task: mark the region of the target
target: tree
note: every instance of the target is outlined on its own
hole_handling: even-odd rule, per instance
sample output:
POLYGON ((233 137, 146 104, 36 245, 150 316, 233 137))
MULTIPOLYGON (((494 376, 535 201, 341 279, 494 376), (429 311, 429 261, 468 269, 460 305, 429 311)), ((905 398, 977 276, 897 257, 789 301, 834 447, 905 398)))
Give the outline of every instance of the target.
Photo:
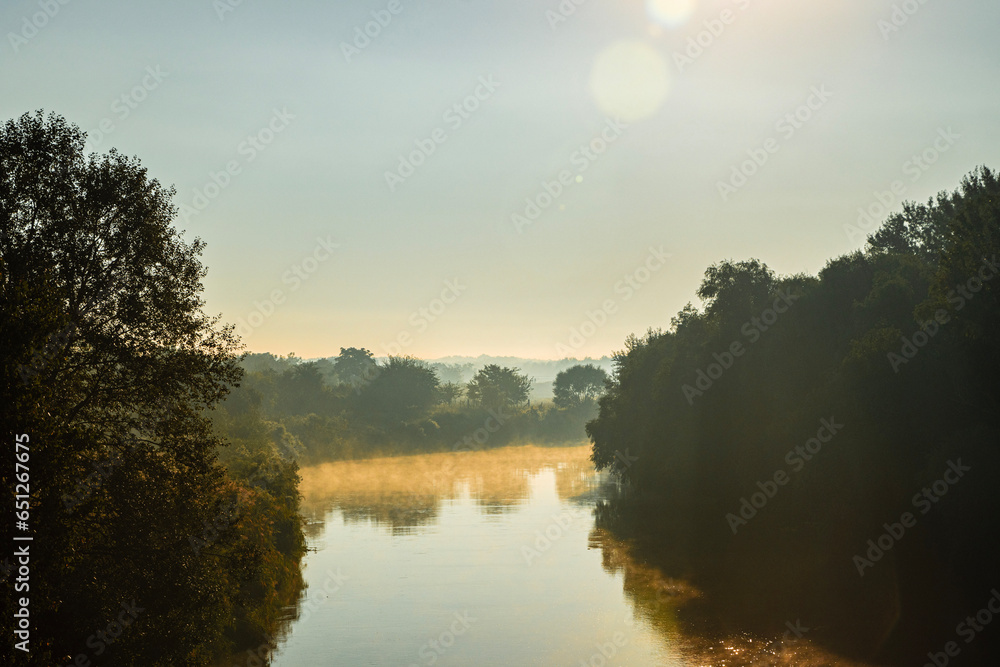
POLYGON ((521 373, 518 368, 501 367, 491 363, 479 371, 467 385, 466 391, 470 400, 488 408, 499 409, 520 406, 527 401, 532 383, 532 379, 521 373))
POLYGON ((891 663, 904 660, 885 651, 886 646, 906 647, 927 630, 918 618, 924 609, 950 608, 955 616, 1000 575, 994 544, 1000 531, 1000 502, 994 488, 998 466, 1000 336, 1000 178, 983 167, 966 178, 955 193, 942 193, 925 205, 903 204, 870 239, 868 249, 831 260, 818 276, 773 277, 757 260, 711 266, 699 294, 707 302, 704 314, 687 306, 674 320, 672 330, 628 338, 625 351, 615 355, 615 375, 586 429, 594 444, 592 461, 622 478, 632 488, 598 515, 598 525, 634 537, 637 524, 650 542, 670 539, 670 561, 695 573, 732 609, 753 609, 752 623, 760 622, 760 591, 783 601, 775 609, 798 605, 808 598, 816 608, 814 622, 859 629, 893 623, 891 641, 881 632, 850 632, 854 645, 867 644, 891 663), (967 478, 946 519, 924 525, 925 539, 874 568, 883 551, 869 537, 887 516, 898 515, 902 491, 882 495, 882 488, 907 489, 940 476, 944 467, 959 468, 958 454, 980 462, 981 475, 967 478), (836 440, 822 470, 796 489, 794 502, 769 505, 764 519, 743 493, 754 484, 776 490, 773 462, 784 460, 793 472, 811 465, 808 457, 797 458, 804 442, 818 450, 823 438, 836 440), (873 551, 852 558, 856 570, 830 576, 826 554, 851 553, 867 540, 873 551), (965 573, 928 595, 926 582, 929 571, 965 573), (776 299, 785 289, 795 305, 781 310, 776 299), (823 582, 804 594, 800 581, 823 582))
POLYGON ((276 356, 270 353, 251 353, 244 355, 241 364, 245 371, 250 372, 271 372, 280 373, 293 368, 302 362, 301 358, 296 357, 294 351, 284 357, 280 356, 276 356))
POLYGON ((706 301, 705 315, 724 327, 734 324, 738 326, 753 316, 758 315, 768 304, 776 284, 774 272, 756 258, 738 262, 727 260, 711 266, 706 270, 704 279, 697 292, 698 297, 706 301))
POLYGON ((464 389, 462 385, 454 382, 447 382, 439 386, 439 397, 441 402, 450 405, 460 398, 464 392, 464 389))
MULTIPOLYGON (((240 500, 248 509, 265 496, 231 481, 215 460, 221 443, 204 414, 241 380, 234 329, 202 311, 202 241, 186 242, 170 223, 177 212, 171 202, 174 192, 150 178, 138 160, 116 153, 84 155, 85 134, 62 118, 37 112, 7 122, 0 130, 0 323, 4 344, 0 348, 0 422, 6 443, 22 432, 31 438, 32 523, 36 543, 45 544, 45 558, 32 560, 32 655, 47 664, 69 661, 98 619, 112 618, 131 600, 148 611, 96 661, 100 664, 206 663, 234 624, 247 618, 235 601, 268 566, 267 527, 247 536, 236 518, 203 550, 193 549, 189 540, 240 500)), ((13 506, 12 463, 2 463, 5 501, 13 506)), ((11 595, 3 591, 4 630, 10 637, 11 595)))
POLYGON ((554 403, 560 407, 568 408, 592 403, 604 390, 608 377, 605 371, 591 364, 577 365, 558 373, 553 385, 554 403))
POLYGON ((338 383, 358 388, 372 380, 378 369, 372 352, 364 348, 357 348, 351 347, 346 349, 342 347, 339 355, 335 360, 333 370, 338 383))
POLYGON ((303 415, 311 413, 322 414, 330 412, 332 404, 332 391, 325 385, 317 362, 308 362, 296 365, 278 376, 276 384, 277 391, 275 408, 281 413, 293 415, 303 415))
POLYGON ((437 401, 439 380, 435 372, 419 360, 409 357, 391 357, 385 363, 380 365, 374 378, 361 389, 358 401, 361 410, 370 414, 380 421, 390 423, 402 423, 413 420, 426 414, 437 401))

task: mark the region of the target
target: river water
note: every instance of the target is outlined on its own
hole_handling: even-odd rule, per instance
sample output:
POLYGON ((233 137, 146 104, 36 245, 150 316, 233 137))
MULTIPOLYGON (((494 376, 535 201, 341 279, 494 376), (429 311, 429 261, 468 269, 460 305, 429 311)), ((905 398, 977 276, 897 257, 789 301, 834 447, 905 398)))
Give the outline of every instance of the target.
POLYGON ((588 447, 546 448, 529 446, 324 464, 302 470, 303 510, 310 521, 307 535, 310 551, 304 560, 305 591, 296 606, 288 610, 288 620, 270 660, 275 667, 326 665, 463 666, 535 665, 575 667, 733 665, 846 665, 780 627, 771 638, 743 635, 704 638, 678 619, 678 612, 701 595, 694 587, 631 560, 628 546, 595 527, 595 507, 614 485, 591 467, 588 447))

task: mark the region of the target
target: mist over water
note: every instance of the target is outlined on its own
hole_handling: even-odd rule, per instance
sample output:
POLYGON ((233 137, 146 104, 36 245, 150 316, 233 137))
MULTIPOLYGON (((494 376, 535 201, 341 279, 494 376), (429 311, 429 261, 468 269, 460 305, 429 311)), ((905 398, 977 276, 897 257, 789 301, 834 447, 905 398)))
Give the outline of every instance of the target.
POLYGON ((787 627, 776 626, 774 636, 720 635, 711 604, 694 585, 635 559, 631 545, 595 524, 595 509, 618 495, 618 486, 604 474, 594 472, 588 446, 559 448, 524 446, 478 452, 440 453, 357 461, 330 462, 301 470, 309 550, 303 565, 307 587, 296 609, 290 609, 285 638, 273 654, 273 666, 321 664, 324 656, 335 655, 347 665, 629 665, 639 667, 684 667, 701 664, 856 665, 813 646, 807 637, 784 637, 787 627), (327 592, 332 572, 345 580, 335 592, 327 592))

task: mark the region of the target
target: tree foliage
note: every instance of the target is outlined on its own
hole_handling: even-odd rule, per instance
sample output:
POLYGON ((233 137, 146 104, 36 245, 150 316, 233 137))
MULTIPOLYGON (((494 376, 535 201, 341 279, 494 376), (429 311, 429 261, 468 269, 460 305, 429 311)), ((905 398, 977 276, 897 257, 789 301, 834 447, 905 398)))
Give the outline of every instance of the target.
POLYGON ((366 348, 342 347, 339 355, 335 361, 333 369, 337 383, 344 384, 357 388, 362 386, 373 379, 378 370, 377 364, 373 357, 373 353, 366 348))
POLYGON ((489 364, 479 371, 467 385, 466 392, 470 400, 488 408, 501 409, 523 405, 528 399, 532 380, 515 368, 508 368, 493 364, 489 364))
POLYGON ((590 404, 604 391, 605 385, 609 378, 605 371, 591 364, 574 366, 561 372, 557 375, 553 385, 554 401, 558 407, 575 407, 590 404))
POLYGON ((385 363, 380 365, 374 379, 363 386, 357 401, 361 411, 374 416, 382 422, 407 422, 427 414, 430 408, 437 402, 439 382, 436 373, 420 361, 409 357, 389 357, 385 363))
MULTIPOLYGON (((277 496, 233 480, 217 462, 216 453, 222 444, 205 415, 241 378, 233 329, 203 311, 201 240, 186 241, 174 227, 173 191, 152 180, 137 159, 116 153, 84 155, 84 133, 60 117, 37 112, 6 123, 0 131, 0 307, 3 438, 14 443, 15 434, 28 434, 31 445, 31 522, 40 558, 32 559, 33 658, 50 665, 87 652, 92 664, 205 664, 239 636, 262 636, 265 618, 249 611, 266 599, 253 593, 262 583, 274 590, 279 579, 289 581, 288 561, 275 560, 271 512, 277 496), (98 656, 85 642, 133 601, 146 611, 98 656), (191 541, 204 535, 208 525, 218 533, 199 549, 191 541)), ((8 509, 13 505, 12 465, 2 464, 8 509)), ((4 616, 9 638, 13 591, 4 594, 4 616)))
POLYGON ((870 237, 867 249, 834 259, 816 276, 778 277, 760 261, 724 262, 708 269, 698 294, 706 302, 702 311, 689 305, 673 319, 671 328, 629 338, 614 358, 615 372, 596 419, 588 424, 595 464, 627 480, 634 498, 605 516, 642 518, 644 532, 664 531, 673 548, 671 566, 689 571, 731 609, 754 609, 758 619, 743 618, 751 627, 762 617, 763 599, 834 629, 857 650, 900 647, 923 631, 917 618, 959 618, 1000 575, 994 553, 1000 506, 991 481, 1000 470, 1000 400, 996 378, 1000 368, 1000 184, 995 173, 983 167, 964 179, 959 189, 922 204, 907 204, 870 237), (958 459, 978 466, 978 476, 962 478, 962 488, 919 519, 921 532, 869 569, 852 559, 908 508, 911 499, 958 459), (822 420, 844 425, 827 445, 817 439, 822 420), (933 593, 926 595, 927 579, 942 577, 933 593), (789 476, 783 487, 773 482, 777 470, 789 476), (757 492, 767 505, 744 505, 757 492))

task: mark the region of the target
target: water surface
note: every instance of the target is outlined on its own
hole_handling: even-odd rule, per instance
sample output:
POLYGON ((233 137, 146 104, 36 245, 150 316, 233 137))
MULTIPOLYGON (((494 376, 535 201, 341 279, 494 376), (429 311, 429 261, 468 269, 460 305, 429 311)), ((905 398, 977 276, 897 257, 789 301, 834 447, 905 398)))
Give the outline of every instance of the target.
POLYGON ((782 627, 770 638, 738 634, 722 637, 703 637, 678 615, 701 595, 693 586, 631 559, 629 546, 595 527, 594 507, 612 489, 609 481, 592 470, 588 447, 548 448, 530 446, 324 464, 302 470, 303 509, 310 521, 304 571, 307 587, 271 657, 277 667, 324 665, 398 665, 402 666, 533 665, 669 667, 698 665, 849 664, 824 654, 804 639, 782 637, 782 627))

